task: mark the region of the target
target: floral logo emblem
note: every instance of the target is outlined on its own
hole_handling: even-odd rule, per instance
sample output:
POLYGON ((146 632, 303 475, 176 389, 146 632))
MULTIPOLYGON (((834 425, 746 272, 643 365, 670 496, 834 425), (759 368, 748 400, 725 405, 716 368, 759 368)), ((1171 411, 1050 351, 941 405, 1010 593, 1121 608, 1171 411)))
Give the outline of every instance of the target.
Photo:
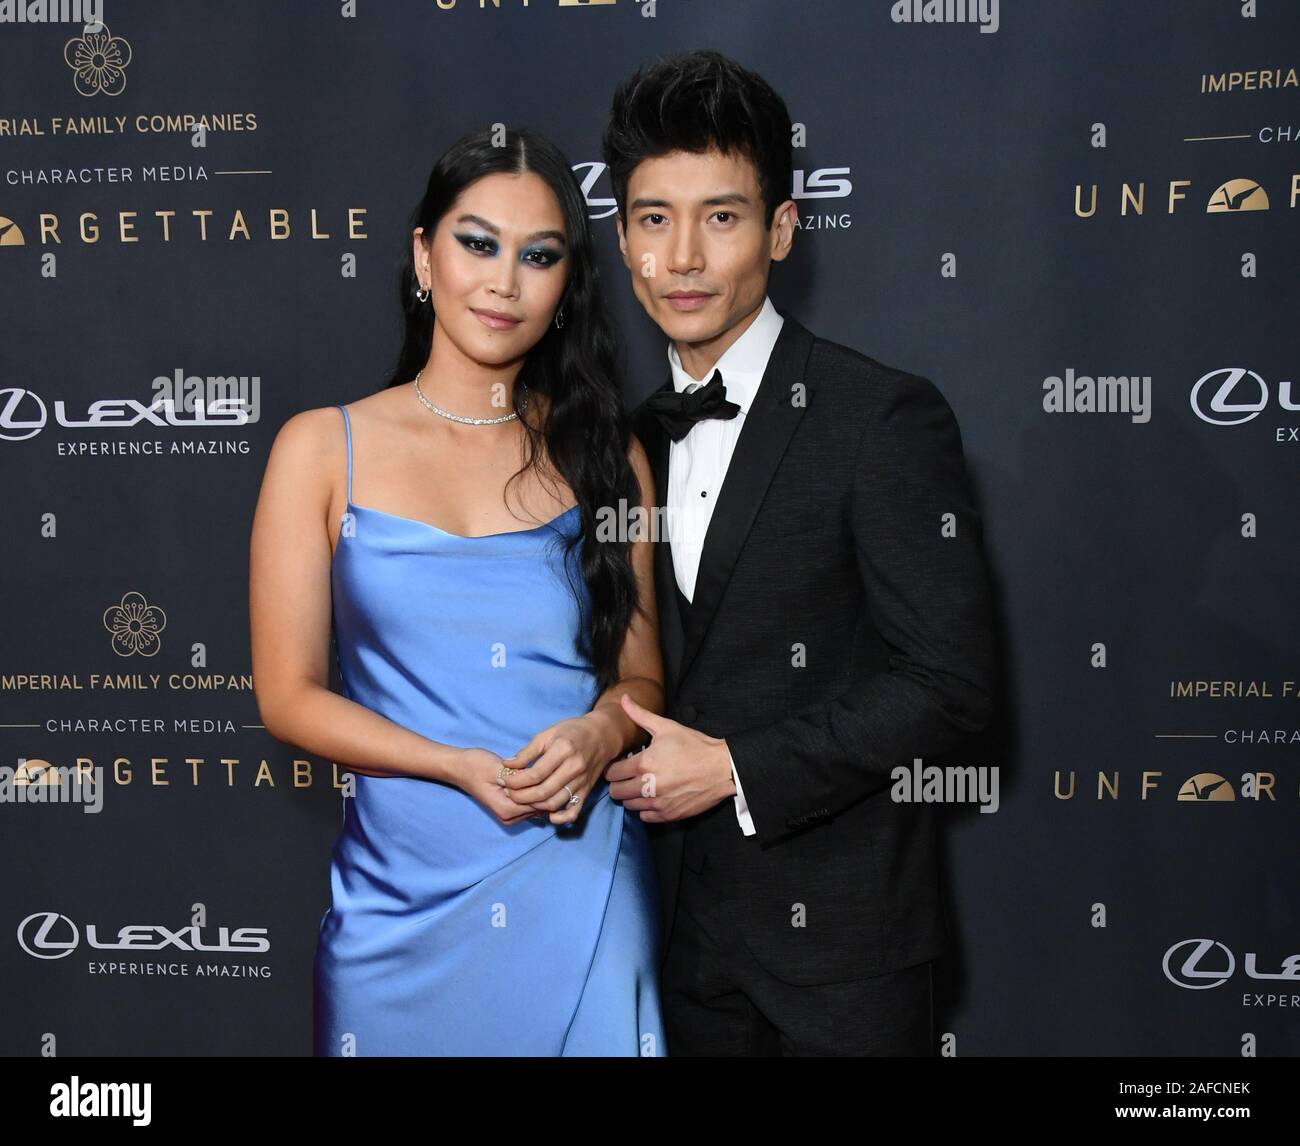
POLYGON ((120 95, 126 88, 125 69, 132 59, 131 45, 123 38, 113 36, 106 25, 100 23, 96 31, 87 31, 84 35, 71 39, 65 44, 64 53, 65 61, 74 71, 74 85, 79 94, 90 97, 101 93, 112 96, 120 95))
POLYGON ((133 591, 125 594, 120 603, 105 610, 103 618, 104 624, 111 634, 114 651, 123 656, 138 654, 144 656, 154 656, 161 648, 159 633, 167 626, 164 612, 158 607, 149 605, 141 594, 133 591))

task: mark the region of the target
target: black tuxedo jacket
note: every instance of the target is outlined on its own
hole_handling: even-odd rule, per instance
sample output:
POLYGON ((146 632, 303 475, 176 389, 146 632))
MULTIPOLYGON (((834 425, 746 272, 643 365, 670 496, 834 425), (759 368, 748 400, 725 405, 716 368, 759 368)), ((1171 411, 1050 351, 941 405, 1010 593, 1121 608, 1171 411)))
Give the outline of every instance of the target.
MULTIPOLYGON (((728 742, 758 834, 743 836, 731 798, 691 820, 649 825, 663 897, 664 953, 671 942, 682 863, 707 871, 749 949, 770 973, 801 986, 880 974, 932 958, 947 946, 933 807, 892 801, 890 770, 952 749, 991 720, 994 705, 992 607, 980 517, 972 498, 957 421, 935 385, 814 335, 786 314, 785 320, 732 455, 704 542, 693 602, 687 605, 676 586, 668 539, 655 542, 655 580, 664 655, 667 716, 728 742)), ((631 422, 652 463, 658 506, 666 505, 670 438, 642 403, 631 422)))

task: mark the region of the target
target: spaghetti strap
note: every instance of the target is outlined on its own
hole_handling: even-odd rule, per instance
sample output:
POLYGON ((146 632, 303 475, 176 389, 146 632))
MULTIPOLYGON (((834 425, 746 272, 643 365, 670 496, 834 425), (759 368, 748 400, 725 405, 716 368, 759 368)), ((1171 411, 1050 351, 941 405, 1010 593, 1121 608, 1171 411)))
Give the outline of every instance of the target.
POLYGON ((353 460, 352 439, 349 416, 345 406, 340 404, 338 408, 342 411, 344 419, 347 448, 347 499, 350 506, 352 499, 352 478, 353 460))

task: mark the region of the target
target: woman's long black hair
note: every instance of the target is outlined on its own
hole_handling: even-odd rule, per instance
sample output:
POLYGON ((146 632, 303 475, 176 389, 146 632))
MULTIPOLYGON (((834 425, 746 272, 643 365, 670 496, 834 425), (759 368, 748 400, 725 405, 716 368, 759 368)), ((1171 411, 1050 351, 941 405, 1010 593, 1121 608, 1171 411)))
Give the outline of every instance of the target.
MULTIPOLYGON (((465 188, 487 174, 534 172, 552 188, 564 214, 569 275, 561 302, 563 328, 548 324, 547 332, 530 351, 517 378, 530 390, 546 394, 548 411, 539 431, 521 416, 527 443, 525 464, 509 479, 513 481, 547 458, 572 489, 579 508, 582 530, 569 538, 564 553, 565 570, 580 537, 584 539, 581 566, 590 602, 590 613, 572 582, 580 613, 578 644, 594 667, 599 692, 619 680, 618 655, 639 598, 627 540, 597 540, 597 512, 611 506, 617 521, 628 521, 620 506, 630 509, 640 504, 640 486, 628 459, 629 427, 616 376, 616 341, 603 305, 585 199, 565 156, 553 143, 531 130, 486 128, 464 135, 437 160, 411 222, 430 241, 439 222, 465 188)), ((428 361, 435 315, 429 301, 420 302, 411 241, 407 231, 398 290, 406 324, 403 345, 388 387, 408 384, 428 361)), ((524 387, 514 387, 514 411, 519 414, 524 387)), ((624 538, 628 531, 620 527, 615 537, 624 538)))

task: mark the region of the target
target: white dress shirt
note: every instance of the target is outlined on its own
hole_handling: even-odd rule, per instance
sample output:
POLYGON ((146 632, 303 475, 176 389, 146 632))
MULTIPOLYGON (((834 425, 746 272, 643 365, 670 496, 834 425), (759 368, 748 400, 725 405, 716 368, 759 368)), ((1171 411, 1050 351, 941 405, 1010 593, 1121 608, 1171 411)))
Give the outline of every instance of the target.
MULTIPOLYGON (((682 366, 674 344, 669 344, 668 355, 674 388, 678 393, 701 387, 720 369, 727 399, 740 405, 740 411, 733 419, 704 419, 695 423, 683 438, 670 444, 667 501, 671 551, 676 582, 687 601, 693 601, 700 556, 713 509, 747 413, 756 394, 784 320, 767 297, 759 313, 737 340, 730 345, 702 380, 693 379, 682 366)), ((757 834, 732 760, 736 814, 744 836, 757 834)))

